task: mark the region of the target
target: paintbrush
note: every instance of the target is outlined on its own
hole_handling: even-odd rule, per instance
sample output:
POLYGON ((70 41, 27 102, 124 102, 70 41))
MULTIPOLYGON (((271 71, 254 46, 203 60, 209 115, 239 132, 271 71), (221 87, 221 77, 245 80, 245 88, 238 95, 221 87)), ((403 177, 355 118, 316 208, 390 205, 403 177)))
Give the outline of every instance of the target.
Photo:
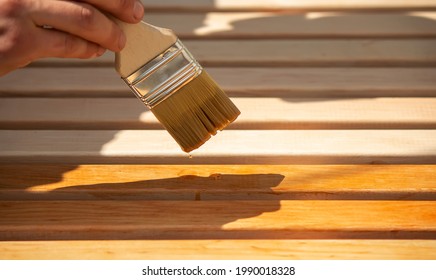
POLYGON ((225 93, 201 66, 171 30, 154 26, 144 22, 137 24, 130 24, 117 21, 127 37, 126 47, 121 52, 116 53, 115 66, 117 71, 133 92, 153 113, 159 121, 185 152, 189 152, 199 147, 219 131, 223 129, 237 118, 240 112, 225 93))

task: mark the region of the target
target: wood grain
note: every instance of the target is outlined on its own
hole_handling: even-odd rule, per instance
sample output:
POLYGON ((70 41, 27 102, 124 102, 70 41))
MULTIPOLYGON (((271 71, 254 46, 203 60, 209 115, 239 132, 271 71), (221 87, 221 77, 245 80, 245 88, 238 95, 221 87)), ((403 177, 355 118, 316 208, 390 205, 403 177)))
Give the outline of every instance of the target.
MULTIPOLYGON (((207 68, 208 72, 230 96, 247 97, 297 97, 306 98, 318 97, 322 98, 345 97, 436 97, 436 68, 338 68, 268 68, 233 67, 229 68, 207 68)), ((112 69, 91 67, 82 69, 74 68, 57 68, 55 72, 48 68, 26 68, 12 73, 0 79, 0 96, 7 97, 45 97, 49 96, 68 97, 129 97, 134 96, 125 84, 112 69), (26 79, 26 83, 20 82, 26 79)))
POLYGON ((436 130, 270 130, 227 130, 212 138, 201 148, 191 153, 192 158, 182 151, 165 130, 123 130, 119 131, 105 130, 92 131, 78 130, 69 131, 63 130, 0 130, 0 162, 6 163, 15 162, 29 162, 86 163, 131 163, 154 164, 307 164, 351 164, 386 163, 397 164, 436 163, 436 130))
MULTIPOLYGON (((248 97, 246 98, 236 98, 232 100, 243 113, 228 129, 255 129, 259 130, 292 129, 372 129, 380 128, 391 129, 436 129, 436 99, 432 98, 357 98, 327 99, 313 98, 309 99, 289 98, 264 98, 248 97)), ((12 98, 1 98, 0 103, 0 129, 7 129, 110 129, 114 130, 139 129, 163 129, 161 125, 142 103, 133 98, 12 98)))
POLYGON ((166 240, 141 240, 83 241, 8 241, 0 242, 1 259, 18 260, 22 259, 43 260, 87 259, 104 260, 120 259, 131 260, 137 259, 146 260, 178 260, 185 259, 197 260, 201 259, 212 260, 289 260, 293 259, 312 260, 331 259, 346 260, 433 260, 436 256, 436 241, 432 240, 297 240, 166 240))
POLYGON ((66 240, 157 239, 288 239, 292 238, 315 239, 360 238, 395 238, 434 239, 436 235, 436 202, 432 201, 339 201, 335 200, 283 201, 256 201, 237 200, 233 201, 149 201, 145 203, 141 201, 25 201, 0 201, 0 240, 66 240))
POLYGON ((191 201, 204 200, 307 200, 311 199, 398 200, 436 200, 436 165, 90 165, 40 164, 36 165, 22 164, 2 164, 0 168, 0 196, 2 201, 9 200, 186 200, 191 201))

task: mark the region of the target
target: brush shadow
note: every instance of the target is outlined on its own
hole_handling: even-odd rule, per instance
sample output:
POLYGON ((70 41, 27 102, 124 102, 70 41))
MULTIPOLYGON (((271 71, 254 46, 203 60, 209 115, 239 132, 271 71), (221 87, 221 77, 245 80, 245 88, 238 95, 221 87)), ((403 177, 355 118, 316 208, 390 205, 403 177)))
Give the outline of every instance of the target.
POLYGON ((249 200, 269 194, 273 197, 273 188, 279 185, 285 177, 279 174, 213 174, 209 176, 184 175, 176 177, 116 183, 104 183, 84 185, 66 185, 56 189, 36 192, 27 187, 15 190, 17 197, 25 198, 28 203, 43 201, 50 204, 50 211, 34 208, 36 214, 29 213, 30 219, 20 225, 29 227, 36 226, 44 230, 40 232, 36 230, 30 234, 23 232, 18 232, 10 234, 0 231, 0 240, 100 240, 123 239, 156 239, 175 238, 182 239, 201 238, 201 234, 197 230, 188 228, 175 232, 171 230, 159 232, 160 227, 169 229, 197 224, 207 228, 206 236, 225 234, 225 226, 237 220, 258 216, 265 213, 274 212, 280 209, 280 199, 264 201, 255 205, 237 200, 223 204, 231 207, 222 208, 220 203, 216 204, 208 201, 226 201, 226 194, 237 192, 239 197, 245 197, 249 200), (92 227, 96 224, 109 226, 110 230, 92 231, 74 231, 78 227, 92 227), (101 211, 104 207, 103 213, 97 220, 85 218, 93 211, 101 211), (116 230, 123 227, 125 220, 129 220, 129 226, 139 230, 116 230), (193 215, 197 206, 200 211, 197 215, 193 215), (112 215, 108 214, 112 208, 117 212, 112 215), (60 232, 55 228, 64 228, 60 232), (84 206, 78 208, 78 204, 84 206), (94 203, 98 207, 93 208, 94 203), (156 222, 161 225, 155 226, 156 222), (86 201, 92 203, 82 203, 86 201))
POLYGON ((273 189, 279 185, 285 177, 279 174, 226 174, 216 173, 209 176, 185 175, 177 177, 121 182, 114 183, 112 182, 84 185, 74 185, 70 186, 66 185, 49 190, 42 191, 38 191, 38 188, 23 188, 17 191, 20 199, 29 200, 142 200, 182 200, 191 201, 214 200, 227 200, 227 196, 234 199, 265 199, 265 195, 279 200, 273 189))

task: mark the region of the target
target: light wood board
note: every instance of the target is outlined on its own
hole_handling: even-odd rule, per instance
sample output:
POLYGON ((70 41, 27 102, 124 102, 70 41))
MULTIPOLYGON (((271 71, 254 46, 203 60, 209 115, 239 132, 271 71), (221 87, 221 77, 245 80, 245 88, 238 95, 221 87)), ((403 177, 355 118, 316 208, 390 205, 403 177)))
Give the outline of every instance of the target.
MULTIPOLYGON (((436 39, 415 39, 409 40, 399 39, 395 40, 379 39, 338 39, 282 40, 259 40, 187 40, 183 42, 199 62, 204 66, 224 66, 228 67, 243 66, 262 67, 321 66, 407 66, 411 67, 436 65, 436 39)), ((54 58, 40 60, 32 64, 32 66, 45 67, 79 67, 88 66, 113 67, 114 61, 113 53, 108 52, 103 56, 92 60, 74 59, 58 59, 54 58)))
POLYGON ((212 260, 288 260, 292 259, 313 260, 329 259, 346 260, 434 260, 436 256, 436 241, 432 240, 297 240, 127 240, 106 241, 18 241, 0 242, 1 259, 17 260, 24 259, 40 260, 67 259, 110 260, 114 259, 123 260, 133 260, 137 259, 146 260, 177 260, 186 259, 197 260, 201 259, 212 260))
MULTIPOLYGON (((373 129, 377 128, 392 129, 436 129, 436 99, 432 98, 340 98, 334 99, 310 98, 274 98, 266 97, 261 99, 254 97, 240 98, 236 97, 231 99, 243 113, 228 129, 262 129, 266 130, 281 129, 373 129)), ((0 129, 6 129, 113 129, 164 129, 153 114, 138 100, 133 97, 129 98, 1 98, 0 103, 0 129)))
POLYGON ((0 240, 70 240, 177 239, 290 239, 294 238, 315 239, 358 238, 398 238, 433 239, 436 234, 436 201, 359 201, 317 200, 302 201, 290 200, 248 201, 244 200, 224 201, 147 201, 111 201, 25 201, 0 201, 0 240))
MULTIPOLYGON (((208 72, 230 96, 257 97, 328 97, 389 97, 398 96, 421 97, 436 97, 436 68, 333 68, 274 68, 232 67, 230 68, 206 68, 208 72)), ((26 68, 12 73, 0 79, 0 96, 16 96, 39 97, 46 96, 79 97, 129 97, 133 95, 127 86, 117 75, 113 69, 94 67, 87 68, 57 68, 55 72, 49 68, 26 68)))
POLYGON ((185 200, 189 201, 228 200, 306 200, 312 199, 369 200, 436 200, 436 165, 130 165, 92 165, 40 164, 36 165, 22 164, 1 164, 0 169, 0 197, 4 200, 148 200, 185 200))
POLYGON ((269 164, 313 164, 330 163, 335 164, 344 163, 348 164, 363 163, 436 163, 436 130, 226 130, 213 137, 199 149, 191 153, 192 159, 187 156, 165 130, 123 130, 119 131, 107 130, 91 131, 81 130, 0 130, 0 161, 4 163, 17 162, 97 163, 189 164, 269 164))
POLYGON ((436 12, 430 11, 426 12, 414 11, 416 12, 396 13, 387 12, 361 13, 319 12, 297 13, 292 12, 286 13, 261 12, 251 13, 152 13, 145 16, 144 20, 154 25, 173 29, 179 38, 183 39, 262 39, 340 38, 435 38, 436 34, 436 12))

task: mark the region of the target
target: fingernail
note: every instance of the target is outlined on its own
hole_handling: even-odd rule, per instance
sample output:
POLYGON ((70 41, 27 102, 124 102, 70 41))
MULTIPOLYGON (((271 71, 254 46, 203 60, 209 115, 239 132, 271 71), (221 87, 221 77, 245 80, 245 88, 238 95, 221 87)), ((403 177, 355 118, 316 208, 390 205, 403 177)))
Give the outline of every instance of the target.
POLYGON ((134 5, 134 11, 133 9, 134 15, 134 19, 137 20, 141 20, 143 18, 144 8, 142 4, 138 1, 136 1, 134 5))
POLYGON ((122 31, 121 34, 119 38, 118 44, 119 50, 121 50, 125 47, 126 43, 126 37, 124 33, 122 31))
POLYGON ((105 53, 106 49, 100 46, 100 48, 99 46, 97 52, 96 52, 91 56, 89 57, 92 58, 96 58, 101 56, 105 53))
POLYGON ((98 57, 103 55, 106 51, 106 49, 102 47, 99 47, 98 52, 97 50, 97 55, 98 57))

